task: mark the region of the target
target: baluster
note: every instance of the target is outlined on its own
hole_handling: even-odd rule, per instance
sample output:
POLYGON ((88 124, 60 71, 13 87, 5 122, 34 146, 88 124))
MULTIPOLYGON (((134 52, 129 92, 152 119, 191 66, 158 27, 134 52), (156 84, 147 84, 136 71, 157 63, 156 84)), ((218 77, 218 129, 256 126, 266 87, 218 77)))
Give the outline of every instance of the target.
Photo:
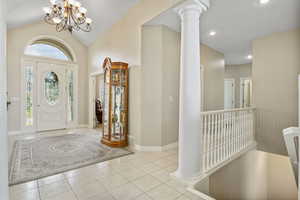
POLYGON ((207 153, 208 145, 207 136, 206 127, 207 125, 206 116, 205 114, 202 118, 203 130, 203 138, 204 136, 203 141, 204 141, 203 148, 204 146, 203 155, 203 167, 205 171, 206 169, 206 161, 207 153))
POLYGON ((224 158, 224 141, 223 143, 224 139, 224 113, 221 113, 221 133, 220 144, 221 142, 220 147, 220 156, 221 154, 220 159, 222 162, 224 158))
POLYGON ((244 114, 244 149, 247 145, 247 141, 248 141, 247 137, 249 129, 248 128, 248 115, 249 111, 245 111, 244 114))
POLYGON ((211 132, 211 116, 209 113, 208 118, 208 137, 209 143, 208 141, 209 147, 208 145, 207 159, 207 163, 208 167, 207 168, 209 169, 211 165, 210 166, 211 162, 211 150, 212 142, 211 137, 212 139, 211 132))
POLYGON ((230 112, 231 127, 230 130, 230 139, 229 144, 230 142, 230 148, 229 157, 230 157, 233 151, 234 143, 234 125, 233 116, 233 112, 230 112))
POLYGON ((216 157, 215 164, 219 163, 218 162, 218 155, 219 157, 218 153, 219 141, 219 114, 216 114, 216 119, 217 117, 216 124, 216 139, 215 154, 216 157))
POLYGON ((240 126, 239 131, 240 129, 239 138, 240 143, 239 146, 239 151, 241 151, 243 149, 244 145, 244 137, 245 133, 244 130, 245 132, 244 127, 244 113, 246 112, 242 111, 241 112, 241 117, 240 122, 241 120, 240 124, 241 122, 240 126))

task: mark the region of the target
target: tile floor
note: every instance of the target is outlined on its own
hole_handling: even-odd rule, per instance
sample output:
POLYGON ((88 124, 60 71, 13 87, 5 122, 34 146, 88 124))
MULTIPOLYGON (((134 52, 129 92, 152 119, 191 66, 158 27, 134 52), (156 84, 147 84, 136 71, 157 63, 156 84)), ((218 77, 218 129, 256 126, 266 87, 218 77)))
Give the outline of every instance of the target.
MULTIPOLYGON (((186 186, 172 179, 169 174, 177 169, 177 149, 164 152, 135 152, 135 154, 108 161, 82 168, 70 171, 49 177, 23 184, 17 185, 10 187, 11 200, 176 200, 196 200, 201 199, 185 190, 186 186)), ((11 145, 15 139, 20 139, 22 136, 10 138, 11 145)), ((43 135, 41 134, 37 137, 42 137, 50 134, 56 134, 52 132, 43 135)), ((60 134, 65 134, 70 132, 64 132, 60 134)))

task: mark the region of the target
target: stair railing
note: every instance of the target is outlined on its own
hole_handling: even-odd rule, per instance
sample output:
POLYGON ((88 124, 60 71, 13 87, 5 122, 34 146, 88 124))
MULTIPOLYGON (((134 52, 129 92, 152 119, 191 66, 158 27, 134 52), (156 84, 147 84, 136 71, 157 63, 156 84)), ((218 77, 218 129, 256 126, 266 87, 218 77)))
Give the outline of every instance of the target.
POLYGON ((299 166, 299 146, 300 128, 298 127, 291 127, 284 130, 283 131, 284 138, 286 146, 290 159, 294 173, 297 185, 298 187, 299 180, 298 182, 299 166))

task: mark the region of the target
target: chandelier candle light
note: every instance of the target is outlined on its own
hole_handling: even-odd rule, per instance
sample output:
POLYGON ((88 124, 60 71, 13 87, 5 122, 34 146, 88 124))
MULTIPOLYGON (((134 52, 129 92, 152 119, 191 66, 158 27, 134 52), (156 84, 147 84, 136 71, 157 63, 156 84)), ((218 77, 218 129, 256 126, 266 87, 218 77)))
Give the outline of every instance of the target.
POLYGON ((92 20, 86 16, 87 10, 87 9, 81 6, 81 3, 75 0, 50 0, 51 4, 51 7, 44 7, 43 9, 46 14, 44 18, 45 22, 52 25, 56 25, 56 30, 59 32, 68 30, 71 34, 74 30, 79 31, 90 32, 91 30, 91 26, 92 20))

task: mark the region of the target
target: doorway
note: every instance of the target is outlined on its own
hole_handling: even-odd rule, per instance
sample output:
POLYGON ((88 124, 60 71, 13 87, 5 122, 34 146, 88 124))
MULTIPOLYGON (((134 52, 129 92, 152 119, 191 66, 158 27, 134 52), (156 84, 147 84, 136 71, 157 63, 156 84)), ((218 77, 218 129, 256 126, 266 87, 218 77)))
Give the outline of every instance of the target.
POLYGON ((24 56, 22 63, 21 98, 21 123, 22 131, 27 132, 43 131, 54 130, 77 127, 78 112, 77 91, 78 86, 77 85, 78 68, 76 64, 42 58, 37 58, 26 56, 24 56))
POLYGON ((233 79, 224 79, 224 109, 231 109, 235 108, 235 80, 233 79))
POLYGON ((250 78, 240 78, 240 107, 242 108, 251 107, 252 103, 252 79, 250 78))
POLYGON ((102 128, 103 122, 102 115, 103 117, 103 112, 104 92, 104 75, 102 72, 90 74, 89 82, 90 88, 89 87, 90 93, 89 91, 90 95, 89 99, 90 101, 89 118, 89 128, 102 128))

